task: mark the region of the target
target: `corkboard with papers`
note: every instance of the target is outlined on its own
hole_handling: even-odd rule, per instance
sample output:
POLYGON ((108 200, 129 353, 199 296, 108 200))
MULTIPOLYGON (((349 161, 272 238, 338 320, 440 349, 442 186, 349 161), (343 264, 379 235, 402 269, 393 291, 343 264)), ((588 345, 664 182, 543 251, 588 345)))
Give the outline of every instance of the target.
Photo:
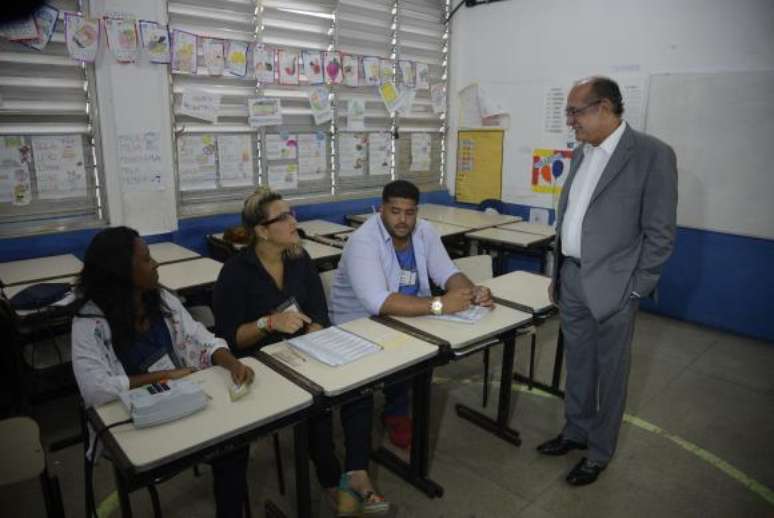
POLYGON ((499 129, 483 130, 462 130, 458 132, 456 181, 455 182, 455 195, 456 201, 466 203, 478 203, 487 199, 501 199, 502 193, 502 175, 504 131, 499 129))

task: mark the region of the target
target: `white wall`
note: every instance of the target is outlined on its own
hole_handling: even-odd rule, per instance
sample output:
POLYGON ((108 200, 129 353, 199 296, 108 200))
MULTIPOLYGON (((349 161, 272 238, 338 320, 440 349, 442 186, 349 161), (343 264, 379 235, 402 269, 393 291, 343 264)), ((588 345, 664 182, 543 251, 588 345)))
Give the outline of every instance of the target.
POLYGON ((546 88, 556 86, 570 87, 573 81, 589 75, 601 74, 620 79, 647 77, 651 74, 665 73, 770 70, 774 69, 774 3, 770 0, 575 0, 506 0, 493 4, 470 8, 462 7, 453 20, 451 42, 449 169, 448 184, 450 192, 454 191, 459 104, 456 93, 471 82, 478 82, 493 99, 502 104, 511 117, 510 131, 506 131, 503 178, 503 199, 509 202, 535 206, 535 195, 530 192, 529 184, 532 150, 537 147, 563 147, 565 139, 543 134, 544 97, 546 88))
MULTIPOLYGON (((104 174, 106 181, 107 205, 111 225, 127 225, 135 228, 143 235, 169 232, 177 229, 177 222, 173 159, 168 71, 167 66, 150 64, 143 56, 134 64, 122 64, 115 61, 103 41, 96 66, 98 106, 104 174), (142 134, 149 131, 158 132, 161 161, 158 166, 162 174, 162 190, 145 192, 123 192, 119 175, 117 135, 142 134)), ((157 21, 166 25, 166 2, 155 0, 90 0, 91 16, 115 15, 157 21)))

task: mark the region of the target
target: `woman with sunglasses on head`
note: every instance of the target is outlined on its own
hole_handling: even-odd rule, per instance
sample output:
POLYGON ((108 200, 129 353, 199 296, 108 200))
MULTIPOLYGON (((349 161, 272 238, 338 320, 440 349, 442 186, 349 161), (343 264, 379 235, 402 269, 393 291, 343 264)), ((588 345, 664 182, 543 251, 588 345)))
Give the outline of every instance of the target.
MULTIPOLYGON (((87 250, 77 290, 80 300, 72 325, 72 364, 81 395, 87 407, 102 405, 118 398, 119 394, 137 387, 166 380, 183 378, 194 371, 216 365, 228 369, 235 384, 252 383, 254 372, 234 357, 224 341, 214 336, 201 324, 195 321, 175 296, 160 287, 158 283, 158 264, 153 260, 145 243, 136 231, 127 227, 116 227, 103 230, 95 235, 87 250)), ((243 448, 212 461, 217 518, 241 518, 246 496, 246 471, 249 449, 243 448)))
MULTIPOLYGON (((240 356, 252 353, 265 346, 295 336, 320 330, 330 325, 327 306, 321 281, 313 262, 301 246, 296 219, 281 195, 264 188, 260 188, 246 199, 242 213, 242 223, 249 236, 248 246, 228 260, 221 271, 213 293, 213 303, 217 334, 225 338, 235 355, 240 356)), ((327 411, 311 421, 309 442, 310 454, 315 464, 318 479, 332 505, 335 500, 338 516, 353 516, 360 513, 374 514, 388 511, 389 505, 374 490, 367 471, 370 448, 372 397, 365 397, 340 407, 345 437, 346 455, 344 474, 335 455, 331 414, 327 411)))

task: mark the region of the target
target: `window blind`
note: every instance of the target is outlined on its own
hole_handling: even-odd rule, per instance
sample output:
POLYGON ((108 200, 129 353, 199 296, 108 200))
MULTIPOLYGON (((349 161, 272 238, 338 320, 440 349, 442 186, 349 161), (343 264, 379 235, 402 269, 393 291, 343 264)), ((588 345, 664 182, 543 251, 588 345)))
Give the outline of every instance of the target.
POLYGON ((65 42, 64 12, 81 13, 81 3, 76 0, 57 0, 47 3, 59 11, 52 38, 43 49, 37 50, 21 43, 0 39, 0 141, 3 165, 0 180, 0 236, 4 237, 98 226, 104 224, 103 182, 100 176, 98 131, 94 108, 95 93, 93 65, 77 62, 70 57, 65 42))

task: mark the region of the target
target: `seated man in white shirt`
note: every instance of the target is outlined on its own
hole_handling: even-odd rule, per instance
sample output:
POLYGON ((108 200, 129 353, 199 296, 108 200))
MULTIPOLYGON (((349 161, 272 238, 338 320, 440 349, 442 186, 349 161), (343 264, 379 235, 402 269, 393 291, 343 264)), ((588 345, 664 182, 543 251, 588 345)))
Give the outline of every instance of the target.
MULTIPOLYGON (((347 242, 334 279, 331 294, 330 318, 335 325, 371 315, 415 316, 454 313, 467 309, 472 303, 488 307, 493 305, 490 289, 475 285, 453 264, 438 235, 430 223, 417 219, 418 212, 419 190, 414 184, 404 180, 397 180, 386 185, 383 190, 380 213, 371 217, 351 235, 347 242), (431 297, 430 279, 446 291, 442 297, 431 297)), ((406 450, 411 442, 411 420, 409 416, 409 387, 405 384, 396 384, 385 389, 384 422, 392 443, 406 450)))

